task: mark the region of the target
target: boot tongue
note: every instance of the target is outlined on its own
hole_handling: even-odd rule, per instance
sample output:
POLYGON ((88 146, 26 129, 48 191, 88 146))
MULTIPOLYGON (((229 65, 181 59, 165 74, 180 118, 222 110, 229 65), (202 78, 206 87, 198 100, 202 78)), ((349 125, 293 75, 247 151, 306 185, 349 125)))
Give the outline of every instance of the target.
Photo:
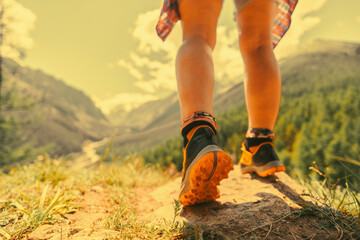
POLYGON ((184 148, 188 142, 192 137, 192 136, 198 127, 207 127, 211 129, 215 134, 216 136, 216 131, 214 127, 209 123, 205 121, 199 120, 198 120, 191 123, 181 130, 181 134, 184 138, 184 148))
MULTIPOLYGON (((206 133, 209 131, 205 131, 205 128, 208 128, 212 133, 212 130, 210 126, 206 125, 199 125, 201 126, 196 126, 191 129, 187 134, 185 138, 184 136, 184 147, 186 146, 189 141, 190 141, 194 134, 198 129, 202 130, 206 133), (204 129, 201 129, 202 128, 204 129)), ((210 133, 209 134, 210 136, 210 133)))

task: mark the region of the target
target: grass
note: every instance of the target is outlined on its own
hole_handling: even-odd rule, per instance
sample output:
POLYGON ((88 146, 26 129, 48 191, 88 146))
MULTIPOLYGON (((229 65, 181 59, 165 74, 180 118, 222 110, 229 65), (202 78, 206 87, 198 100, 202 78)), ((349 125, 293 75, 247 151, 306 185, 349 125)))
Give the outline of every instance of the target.
MULTIPOLYGON (((318 228, 323 228, 327 229, 331 228, 335 228, 340 235, 340 240, 344 237, 347 239, 360 239, 360 192, 355 188, 348 187, 352 185, 345 176, 344 179, 339 179, 335 182, 332 182, 328 175, 330 171, 328 168, 326 173, 322 172, 314 162, 312 167, 310 167, 313 171, 308 180, 300 180, 301 184, 307 188, 314 203, 306 202, 302 205, 303 208, 299 212, 300 216, 305 215, 320 216, 323 220, 318 223, 318 228), (339 185, 340 181, 345 181, 345 188, 339 185)), ((351 160, 359 164, 356 160, 351 160)))
POLYGON ((144 165, 142 159, 138 157, 130 157, 117 163, 102 163, 87 169, 72 169, 73 161, 68 159, 51 159, 48 155, 44 154, 28 165, 14 167, 6 173, 0 173, 0 182, 5 183, 0 189, 0 239, 20 239, 25 237, 42 225, 68 222, 66 215, 77 212, 80 208, 78 204, 86 192, 90 191, 94 186, 100 186, 110 193, 110 203, 113 210, 104 221, 103 227, 121 232, 122 238, 139 238, 143 239, 156 238, 167 239, 179 234, 182 226, 174 220, 179 212, 179 203, 175 204, 176 208, 173 224, 166 222, 156 226, 138 219, 130 200, 135 196, 135 190, 138 186, 143 188, 156 186, 165 182, 170 178, 160 167, 144 165))
POLYGON ((174 200, 174 216, 172 221, 166 220, 164 219, 160 224, 155 225, 149 221, 140 221, 136 215, 136 212, 129 207, 125 204, 119 204, 119 207, 106 219, 105 224, 106 228, 115 230, 119 232, 121 237, 120 239, 183 239, 187 238, 192 235, 193 230, 192 226, 187 224, 183 224, 176 220, 176 219, 179 214, 181 209, 181 205, 178 200, 174 200))
POLYGON ((75 197, 80 194, 76 192, 76 189, 71 189, 71 185, 66 186, 69 180, 70 173, 64 167, 60 166, 61 160, 57 159, 52 160, 45 154, 36 159, 33 164, 26 166, 19 166, 12 169, 8 174, 0 173, 0 182, 5 183, 0 191, 0 225, 1 233, 7 239, 18 239, 31 232, 39 226, 45 224, 52 224, 60 220, 62 215, 75 211, 76 207, 71 204, 75 197))
MULTIPOLYGON (((296 202, 301 208, 290 212, 290 213, 274 221, 265 223, 246 232, 241 235, 245 239, 266 239, 272 231, 273 227, 287 220, 294 221, 300 220, 305 217, 312 216, 318 220, 316 228, 320 229, 324 229, 330 233, 335 229, 338 234, 338 239, 360 239, 360 192, 354 188, 350 188, 349 185, 352 185, 346 178, 337 180, 336 182, 332 182, 327 173, 323 173, 314 162, 314 166, 309 168, 313 170, 313 172, 308 179, 298 179, 302 185, 308 189, 308 195, 312 201, 308 201, 296 202), (268 231, 266 235, 259 238, 257 234, 259 230, 268 231), (346 187, 342 187, 338 184, 344 179, 346 187)), ((328 236, 324 236, 324 239, 329 239, 328 236)), ((358 164, 360 164, 360 162, 353 160, 358 164)), ((293 235, 294 240, 298 238, 293 235)), ((316 232, 314 235, 310 239, 316 236, 316 232)))
MULTIPOLYGON (((40 226, 47 224, 65 223, 69 221, 66 216, 80 210, 79 203, 85 194, 95 186, 99 186, 105 190, 112 210, 101 224, 102 228, 113 230, 119 233, 122 239, 205 239, 209 232, 205 226, 180 223, 177 219, 181 209, 179 201, 175 200, 173 206, 173 218, 156 224, 149 221, 140 220, 131 201, 136 197, 135 190, 139 188, 147 188, 157 186, 168 181, 171 176, 165 171, 159 167, 146 165, 140 156, 122 159, 114 155, 115 161, 111 163, 101 162, 88 168, 73 168, 74 160, 59 158, 50 158, 46 153, 36 158, 33 163, 8 169, 7 173, 0 173, 0 182, 5 183, 0 190, 0 239, 8 240, 25 238, 40 226)), ((339 187, 338 182, 331 182, 327 173, 322 172, 315 163, 312 169, 314 173, 308 180, 302 180, 302 184, 308 188, 314 203, 304 202, 301 210, 291 213, 291 217, 300 218, 305 215, 318 216, 323 220, 318 222, 318 229, 336 229, 343 239, 360 239, 360 194, 351 187, 350 183, 346 182, 346 187, 339 187)), ((254 231, 246 232, 246 236, 253 236, 254 231)), ((273 222, 259 227, 272 227, 273 222)), ((117 239, 115 236, 109 239, 117 239)), ((211 233, 215 236, 218 233, 211 233)))

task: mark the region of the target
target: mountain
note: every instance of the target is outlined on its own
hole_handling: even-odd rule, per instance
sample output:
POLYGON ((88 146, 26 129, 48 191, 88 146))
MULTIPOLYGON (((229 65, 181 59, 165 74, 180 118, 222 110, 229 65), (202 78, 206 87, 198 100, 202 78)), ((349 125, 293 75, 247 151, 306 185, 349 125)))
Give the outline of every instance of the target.
MULTIPOLYGON (((180 109, 178 97, 178 93, 171 93, 170 95, 161 99, 156 100, 147 102, 132 110, 130 112, 126 111, 123 105, 118 106, 107 115, 107 117, 112 124, 116 126, 120 126, 129 128, 133 132, 139 132, 163 125, 169 122, 178 121, 180 118, 180 109)), ((215 96, 221 96, 220 92, 224 92, 224 89, 228 89, 228 87, 221 83, 217 82, 214 89, 215 96)), ((221 106, 219 106, 219 110, 221 110, 221 106)), ((217 109, 217 106, 214 107, 217 109)))
MULTIPOLYGON (((9 116, 15 116, 31 123, 22 126, 23 133, 30 139, 34 139, 36 146, 52 145, 54 154, 65 154, 79 151, 83 142, 88 139, 95 141, 112 135, 115 129, 104 115, 84 93, 67 85, 62 81, 40 71, 21 66, 12 60, 4 59, 3 65, 4 83, 2 92, 10 91, 34 105, 30 110, 15 110, 3 112, 9 116)), ((311 91, 325 83, 317 80, 326 78, 326 84, 332 84, 342 78, 360 76, 359 62, 360 50, 360 44, 319 40, 307 45, 296 54, 283 59, 279 62, 282 74, 283 90, 284 99, 295 94, 301 95, 305 91, 311 91)), ((114 141, 114 146, 117 151, 123 153, 138 152, 156 145, 175 135, 179 135, 179 129, 181 124, 179 106, 177 94, 172 94, 166 98, 149 102, 128 113, 124 113, 120 111, 112 113, 112 123, 117 126, 118 131, 114 141)), ((228 110, 244 103, 244 96, 243 83, 241 82, 223 93, 214 96, 214 109, 217 117, 228 110)))
POLYGON ((82 143, 86 140, 90 140, 95 141, 111 135, 114 130, 102 112, 94 104, 91 99, 82 92, 47 74, 39 70, 34 70, 20 65, 14 61, 9 59, 4 59, 3 64, 3 73, 4 85, 2 90, 3 94, 9 92, 34 106, 29 109, 15 110, 9 110, 4 112, 5 115, 14 117, 23 121, 31 121, 27 124, 23 124, 21 128, 22 134, 26 135, 29 141, 32 139, 37 147, 51 145, 52 147, 51 153, 56 154, 63 155, 68 153, 80 151, 82 143))
POLYGON ((175 93, 167 97, 162 99, 148 102, 133 110, 127 113, 124 108, 120 106, 115 109, 111 112, 107 116, 111 123, 115 126, 120 126, 130 128, 133 132, 137 132, 142 130, 152 128, 153 124, 159 121, 159 117, 161 118, 165 118, 173 113, 179 112, 180 108, 179 107, 177 94, 175 93))
MULTIPOLYGON (((282 88, 283 100, 290 96, 300 95, 307 92, 311 92, 323 86, 330 85, 337 82, 338 80, 360 76, 360 44, 335 41, 318 40, 306 45, 297 53, 279 61, 282 77, 282 88)), ((149 148, 158 144, 166 140, 165 136, 172 136, 179 135, 179 129, 181 125, 179 111, 175 110, 176 103, 172 107, 157 117, 149 126, 153 127, 136 134, 130 134, 118 135, 115 141, 120 144, 116 146, 122 151, 128 152, 137 151, 141 151, 145 147, 149 148), (126 139, 132 139, 131 142, 126 142, 126 139)), ((214 109, 216 116, 218 116, 230 109, 240 105, 244 105, 244 90, 243 81, 221 94, 215 95, 214 100, 214 109)))

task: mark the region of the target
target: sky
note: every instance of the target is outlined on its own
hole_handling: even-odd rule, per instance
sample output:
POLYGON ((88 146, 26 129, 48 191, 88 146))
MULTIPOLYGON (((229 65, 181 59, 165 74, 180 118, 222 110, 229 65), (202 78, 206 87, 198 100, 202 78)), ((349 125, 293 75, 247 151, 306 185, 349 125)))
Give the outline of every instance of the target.
MULTIPOLYGON (((144 0, 130 1, 108 0, 16 0, 18 4, 13 13, 24 20, 16 26, 21 36, 20 44, 25 51, 25 56, 21 62, 26 66, 41 70, 62 80, 67 84, 83 91, 106 113, 120 103, 127 111, 144 102, 164 97, 176 91, 176 84, 174 63, 177 50, 181 43, 181 22, 177 23, 175 29, 164 43, 156 36, 155 27, 163 0, 144 0)), ((279 60, 299 50, 304 45, 316 39, 323 39, 360 42, 360 0, 300 0, 293 15, 291 28, 274 52, 279 60)), ((236 25, 233 19, 234 6, 232 0, 225 0, 218 25, 217 44, 214 52, 215 78, 219 87, 224 89, 240 81, 243 70, 243 65, 238 47, 236 25)))

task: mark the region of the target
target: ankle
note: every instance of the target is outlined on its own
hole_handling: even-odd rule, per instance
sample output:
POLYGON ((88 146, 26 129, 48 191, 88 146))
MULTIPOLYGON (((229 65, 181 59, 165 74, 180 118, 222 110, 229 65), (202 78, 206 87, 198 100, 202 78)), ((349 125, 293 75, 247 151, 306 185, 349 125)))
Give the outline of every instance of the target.
POLYGON ((272 143, 275 138, 275 135, 272 130, 264 128, 249 128, 247 132, 245 136, 246 136, 245 143, 245 147, 248 151, 252 152, 249 150, 253 147, 259 146, 259 145, 263 143, 268 142, 272 143))
POLYGON ((182 125, 181 129, 181 133, 183 137, 184 142, 183 140, 184 147, 186 146, 191 137, 189 134, 191 135, 193 134, 190 134, 192 130, 200 126, 209 127, 215 136, 216 136, 217 132, 216 131, 217 127, 216 120, 212 115, 204 112, 194 112, 185 119, 182 125))
POLYGON ((181 127, 181 133, 183 137, 186 137, 187 135, 194 127, 202 125, 206 125, 210 127, 214 132, 216 135, 217 123, 216 125, 216 120, 211 114, 204 112, 195 112, 186 117, 181 127))

